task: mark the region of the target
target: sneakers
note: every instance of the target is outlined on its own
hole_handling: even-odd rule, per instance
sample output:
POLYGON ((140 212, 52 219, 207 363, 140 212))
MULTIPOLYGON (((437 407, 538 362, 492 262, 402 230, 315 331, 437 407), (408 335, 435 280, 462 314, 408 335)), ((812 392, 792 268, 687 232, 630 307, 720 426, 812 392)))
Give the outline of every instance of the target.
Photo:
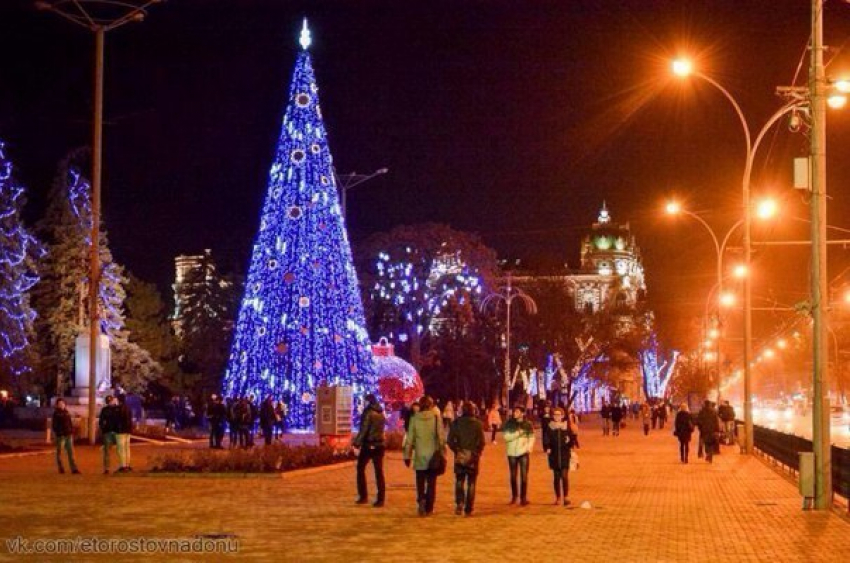
POLYGON ((384 501, 382 500, 377 500, 377 501, 373 503, 373 507, 378 508, 383 507, 384 505, 384 501))
POLYGON ((360 498, 356 500, 355 504, 360 505, 368 504, 368 499, 364 498, 360 498))

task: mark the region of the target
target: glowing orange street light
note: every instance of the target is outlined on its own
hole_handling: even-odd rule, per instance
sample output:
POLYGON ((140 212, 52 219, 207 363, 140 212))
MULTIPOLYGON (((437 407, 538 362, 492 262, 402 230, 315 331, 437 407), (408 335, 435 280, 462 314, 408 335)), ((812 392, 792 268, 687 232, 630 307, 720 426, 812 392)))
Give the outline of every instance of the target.
POLYGON ((725 292, 720 296, 719 301, 720 305, 724 307, 730 307, 734 305, 736 301, 735 295, 731 293, 725 292))
POLYGON ((785 349, 787 346, 787 342, 783 339, 779 339, 776 344, 776 346, 780 349, 785 349))
POLYGON ((691 74, 693 70, 693 66, 692 62, 688 59, 684 58, 680 58, 672 61, 672 70, 675 75, 681 77, 686 77, 691 74))
POLYGON ((767 219, 776 215, 778 211, 778 205, 775 200, 766 197, 765 199, 759 200, 756 205, 756 214, 759 219, 767 219))
POLYGON ((745 265, 741 264, 737 264, 733 269, 733 276, 739 279, 744 278, 747 274, 747 269, 745 265))

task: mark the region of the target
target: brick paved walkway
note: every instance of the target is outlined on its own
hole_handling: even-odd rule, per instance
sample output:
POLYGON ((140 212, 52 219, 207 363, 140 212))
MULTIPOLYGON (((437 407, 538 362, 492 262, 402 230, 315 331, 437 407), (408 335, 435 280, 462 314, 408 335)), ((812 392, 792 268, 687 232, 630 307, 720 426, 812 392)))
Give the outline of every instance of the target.
MULTIPOLYGON (((80 447, 84 476, 56 475, 51 455, 0 460, 0 535, 32 538, 85 536, 114 537, 194 537, 200 534, 234 534, 240 541, 240 558, 251 560, 360 562, 365 561, 550 561, 758 561, 850 561, 850 521, 833 513, 803 512, 795 486, 756 459, 743 457, 727 447, 712 466, 694 457, 690 465, 679 464, 676 440, 667 428, 644 438, 632 423, 619 438, 601 436, 601 432, 587 424, 582 429, 581 469, 571 475, 572 508, 552 507, 551 476, 539 447, 531 462, 530 507, 508 506, 507 466, 501 444, 486 449, 474 518, 466 519, 453 515, 453 483, 449 474, 439 479, 436 516, 424 520, 416 517, 412 471, 402 465, 399 453, 390 453, 387 462, 388 499, 385 509, 354 505, 354 468, 349 466, 269 478, 190 478, 99 475, 97 452, 80 447), (592 509, 576 508, 584 500, 591 502, 592 509)), ((191 558, 146 556, 136 560, 228 561, 236 556, 207 556, 191 558)), ((9 556, 5 543, 0 546, 0 560, 39 561, 47 559, 9 556)), ((65 557, 56 561, 107 561, 109 556, 65 557)), ((134 449, 137 468, 152 447, 134 449)))

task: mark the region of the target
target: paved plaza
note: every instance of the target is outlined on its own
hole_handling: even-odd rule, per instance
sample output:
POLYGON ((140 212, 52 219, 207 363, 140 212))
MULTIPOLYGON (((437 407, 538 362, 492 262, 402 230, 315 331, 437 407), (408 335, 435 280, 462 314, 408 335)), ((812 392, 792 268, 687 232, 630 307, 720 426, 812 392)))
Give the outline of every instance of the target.
MULTIPOLYGON (((160 477, 137 471, 131 474, 104 476, 99 473, 99 451, 86 447, 78 448, 83 476, 57 475, 51 454, 0 459, 0 534, 4 537, 42 538, 95 537, 194 538, 200 536, 236 538, 239 555, 168 555, 122 556, 119 560, 172 561, 385 561, 607 561, 833 561, 850 561, 850 521, 836 512, 803 512, 795 485, 757 459, 740 456, 730 447, 710 465, 694 456, 690 465, 679 464, 676 440, 668 427, 644 437, 633 423, 618 437, 605 437, 588 422, 581 429, 580 470, 570 475, 572 508, 553 506, 551 475, 539 446, 531 461, 530 507, 510 506, 504 446, 488 446, 483 457, 475 514, 469 519, 453 514, 453 479, 448 473, 439 479, 436 514, 429 519, 416 516, 413 472, 403 466, 399 452, 390 452, 386 464, 388 491, 386 507, 355 506, 354 467, 350 464, 269 477, 160 477), (587 500, 592 508, 579 508, 587 500)), ((54 557, 11 555, 5 542, 0 548, 1 561, 114 561, 107 555, 81 555, 54 557)), ((134 447, 134 466, 143 469, 148 457, 164 449, 153 446, 134 447)))

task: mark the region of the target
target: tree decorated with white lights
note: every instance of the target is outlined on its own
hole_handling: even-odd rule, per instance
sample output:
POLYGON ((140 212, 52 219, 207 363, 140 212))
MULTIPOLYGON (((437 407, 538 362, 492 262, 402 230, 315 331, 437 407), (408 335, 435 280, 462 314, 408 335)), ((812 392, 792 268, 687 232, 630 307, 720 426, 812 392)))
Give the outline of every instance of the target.
POLYGON ((647 398, 664 398, 671 378, 674 373, 679 353, 676 349, 670 352, 669 358, 665 358, 659 347, 657 336, 653 331, 649 337, 642 349, 638 352, 641 372, 643 377, 644 389, 647 398))
MULTIPOLYGON (((40 226, 41 235, 47 246, 47 252, 41 263, 41 281, 33 290, 33 303, 40 315, 35 325, 39 336, 40 366, 46 383, 55 381, 57 376, 65 382, 73 372, 75 340, 78 335, 87 331, 89 283, 88 255, 91 227, 91 186, 89 180, 77 168, 82 153, 75 153, 62 163, 51 193, 50 203, 40 226)), ((100 312, 101 332, 109 337, 112 354, 112 365, 115 382, 127 391, 142 391, 147 383, 161 374, 161 367, 140 345, 129 341, 129 332, 125 329, 124 304, 125 297, 123 268, 115 262, 108 246, 108 238, 105 229, 99 239, 101 270, 98 305, 100 312)))
POLYGON ((25 359, 26 350, 29 344, 35 313, 29 303, 29 291, 38 281, 35 262, 43 253, 42 247, 24 227, 20 215, 24 200, 24 189, 14 181, 12 163, 4 154, 4 144, 0 140, 0 362, 2 371, 16 377, 29 370, 29 366, 25 359))
POLYGON ((230 395, 282 396, 289 402, 288 421, 290 429, 308 429, 313 426, 315 392, 318 385, 352 385, 354 396, 376 391, 376 379, 358 286, 333 174, 331 154, 319 105, 318 90, 309 53, 310 35, 305 21, 286 108, 252 256, 225 379, 224 393, 230 395))
POLYGON ((399 350, 406 351, 414 366, 421 367, 420 353, 423 341, 428 337, 440 332, 441 324, 449 320, 443 315, 452 305, 467 305, 481 298, 494 283, 499 272, 495 252, 483 244, 477 235, 455 230, 443 224, 400 225, 388 232, 372 235, 361 247, 358 259, 363 278, 363 288, 369 326, 373 333, 388 337, 399 350))

